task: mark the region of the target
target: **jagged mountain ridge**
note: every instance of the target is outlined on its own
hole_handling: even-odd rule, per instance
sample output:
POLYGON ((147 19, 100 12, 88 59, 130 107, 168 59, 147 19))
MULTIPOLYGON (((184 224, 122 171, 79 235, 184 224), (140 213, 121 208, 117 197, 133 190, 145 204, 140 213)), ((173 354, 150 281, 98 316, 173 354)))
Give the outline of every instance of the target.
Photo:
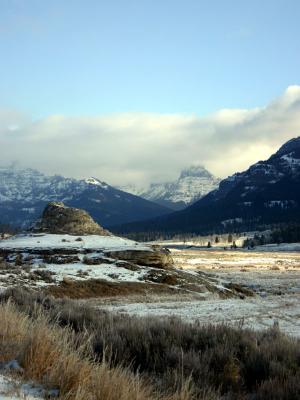
POLYGON ((137 189, 133 184, 123 188, 126 190, 144 198, 175 210, 179 210, 184 208, 188 205, 195 202, 211 191, 217 188, 221 180, 215 177, 201 165, 195 165, 181 171, 179 178, 176 181, 163 183, 152 183, 147 189, 137 189))
POLYGON ((219 188, 211 192, 201 199, 184 210, 143 223, 131 224, 127 226, 118 228, 123 232, 153 231, 174 232, 194 232, 199 233, 216 232, 224 230, 250 230, 276 223, 300 221, 300 136, 287 142, 274 154, 267 161, 259 161, 243 172, 235 174, 221 181, 219 188))
POLYGON ((154 217, 171 211, 168 209, 146 200, 117 189, 95 178, 89 178, 85 180, 79 180, 71 178, 65 178, 61 176, 47 176, 35 170, 31 169, 5 168, 3 166, 0 170, 0 223, 9 223, 16 226, 28 227, 39 216, 47 203, 53 201, 61 201, 70 206, 84 209, 90 213, 95 220, 106 227, 119 223, 124 223, 154 217))

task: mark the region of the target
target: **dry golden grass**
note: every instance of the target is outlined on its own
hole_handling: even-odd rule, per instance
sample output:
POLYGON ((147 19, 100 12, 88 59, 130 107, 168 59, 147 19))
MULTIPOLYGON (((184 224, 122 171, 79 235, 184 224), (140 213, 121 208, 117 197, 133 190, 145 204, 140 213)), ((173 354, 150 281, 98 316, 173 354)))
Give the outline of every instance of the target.
POLYGON ((6 305, 0 307, 0 362, 5 362, 17 357, 23 350, 25 333, 29 328, 29 320, 27 316, 22 314, 18 313, 10 303, 6 305))
POLYGON ((85 344, 80 347, 78 338, 67 328, 61 328, 54 324, 50 325, 46 317, 38 311, 34 320, 17 310, 11 303, 0 305, 0 347, 1 361, 6 361, 17 358, 24 370, 24 379, 33 380, 42 384, 47 388, 58 388, 60 392, 60 399, 93 400, 187 400, 193 399, 191 389, 186 385, 182 385, 182 389, 170 396, 164 397, 154 392, 150 385, 145 383, 139 376, 120 366, 112 368, 105 360, 98 364, 88 357, 89 347, 89 338, 81 337, 85 344))
POLYGON ((62 281, 59 285, 53 286, 49 286, 45 291, 46 294, 51 295, 57 298, 61 298, 82 299, 103 297, 126 296, 137 294, 144 294, 149 292, 154 293, 161 293, 159 294, 167 293, 169 294, 176 293, 175 289, 167 287, 166 285, 141 282, 112 282, 96 279, 86 280, 82 281, 66 279, 62 281))

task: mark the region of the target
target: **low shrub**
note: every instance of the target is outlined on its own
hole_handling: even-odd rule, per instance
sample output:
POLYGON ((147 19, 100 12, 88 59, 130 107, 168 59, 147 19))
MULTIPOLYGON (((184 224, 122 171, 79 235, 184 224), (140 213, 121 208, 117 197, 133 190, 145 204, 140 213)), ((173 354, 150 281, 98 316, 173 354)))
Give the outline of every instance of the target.
MULTIPOLYGON (((33 319, 17 310, 11 303, 0 305, 0 345, 2 361, 16 359, 20 364, 24 372, 22 377, 26 380, 33 380, 43 385, 46 389, 55 388, 59 390, 59 399, 94 400, 159 400, 159 396, 155 395, 154 391, 140 378, 138 374, 134 374, 124 367, 112 367, 104 360, 100 363, 95 363, 92 358, 88 357, 88 345, 80 346, 83 341, 89 343, 89 337, 77 337, 69 328, 61 328, 54 323, 50 326, 48 319, 38 311, 33 319)), ((173 398, 176 400, 185 399, 179 394, 173 398)))
POLYGON ((12 290, 1 295, 0 300, 5 301, 11 299, 21 311, 26 312, 31 318, 35 315, 37 307, 41 307, 51 322, 67 328, 79 336, 88 333, 91 338, 90 344, 93 356, 99 363, 103 362, 103 353, 111 360, 111 365, 116 368, 123 366, 151 380, 157 391, 173 396, 179 389, 181 394, 189 381, 189 398, 202 399, 219 399, 218 391, 225 400, 296 399, 300 388, 300 353, 300 341, 280 333, 278 326, 264 331, 257 332, 248 329, 234 328, 224 325, 215 326, 211 325, 202 326, 197 323, 185 323, 178 319, 170 318, 137 318, 112 314, 81 305, 70 300, 53 298, 18 290, 12 290), (280 395, 273 396, 276 386, 280 395))

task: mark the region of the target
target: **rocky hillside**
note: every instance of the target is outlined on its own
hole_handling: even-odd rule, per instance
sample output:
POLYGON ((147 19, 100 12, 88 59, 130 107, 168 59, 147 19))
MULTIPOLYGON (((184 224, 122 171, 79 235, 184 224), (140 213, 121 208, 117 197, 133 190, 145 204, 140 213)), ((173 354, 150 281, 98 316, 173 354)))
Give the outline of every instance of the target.
POLYGON ((97 224, 87 212, 83 210, 67 207, 63 203, 53 202, 47 205, 41 217, 35 224, 31 232, 0 240, 0 265, 7 270, 12 269, 9 263, 14 263, 14 269, 18 270, 15 276, 9 276, 13 279, 0 279, 0 291, 2 287, 24 285, 32 287, 38 287, 45 284, 60 284, 66 277, 74 282, 78 280, 99 279, 116 282, 129 280, 139 283, 143 276, 149 272, 147 268, 172 269, 173 261, 169 251, 159 246, 146 245, 112 235, 97 224))
POLYGON ((40 216, 46 204, 51 201, 61 201, 70 206, 84 209, 90 213, 95 220, 106 227, 115 224, 150 218, 164 214, 170 211, 166 208, 141 198, 117 189, 95 178, 91 178, 84 180, 79 180, 57 176, 47 176, 35 170, 30 169, 0 168, 0 223, 7 223, 24 227, 27 227, 40 216))
POLYGON ((192 270, 188 272, 175 267, 171 252, 167 249, 158 245, 139 243, 128 239, 115 236, 106 232, 83 210, 66 207, 61 203, 49 203, 45 209, 41 218, 35 226, 33 231, 0 240, 0 292, 7 288, 13 289, 21 287, 41 291, 52 296, 80 299, 103 297, 107 299, 119 296, 126 296, 127 301, 130 295, 141 296, 143 302, 150 295, 160 295, 174 295, 178 301, 178 295, 189 296, 193 295, 198 299, 205 300, 209 296, 224 298, 232 297, 243 298, 247 295, 253 296, 253 292, 238 285, 227 285, 223 279, 217 281, 208 275, 192 270))
POLYGON ((238 231, 259 229, 275 223, 288 222, 300 222, 300 136, 287 142, 274 154, 267 161, 259 161, 244 172, 234 174, 221 182, 218 189, 210 193, 200 200, 184 210, 173 214, 150 221, 145 224, 133 224, 119 229, 125 232, 155 231, 172 232, 190 232, 205 233, 214 231, 219 232, 226 230, 238 231))
POLYGON ((184 208, 188 205, 198 200, 213 190, 217 188, 220 181, 220 179, 215 177, 207 170, 202 166, 198 166, 193 166, 182 171, 179 177, 176 181, 163 183, 152 183, 149 188, 140 190, 133 186, 132 185, 125 188, 123 188, 130 192, 136 194, 146 199, 175 210, 179 210, 184 208))

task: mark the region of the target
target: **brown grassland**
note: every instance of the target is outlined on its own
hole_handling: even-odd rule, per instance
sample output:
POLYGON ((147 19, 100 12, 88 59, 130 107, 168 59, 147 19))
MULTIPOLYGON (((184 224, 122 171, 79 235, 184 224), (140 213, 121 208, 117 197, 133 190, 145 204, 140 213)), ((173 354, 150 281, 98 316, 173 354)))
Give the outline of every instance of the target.
POLYGON ((11 290, 1 295, 0 317, 2 322, 0 328, 0 347, 1 361, 17 359, 24 370, 24 379, 32 379, 50 388, 59 388, 61 399, 81 399, 122 400, 137 399, 190 400, 194 399, 211 400, 221 399, 270 400, 295 400, 300 398, 300 341, 284 335, 277 327, 261 332, 226 326, 202 326, 196 323, 185 323, 178 319, 136 318, 114 315, 81 305, 71 300, 60 299, 18 290, 11 290))

